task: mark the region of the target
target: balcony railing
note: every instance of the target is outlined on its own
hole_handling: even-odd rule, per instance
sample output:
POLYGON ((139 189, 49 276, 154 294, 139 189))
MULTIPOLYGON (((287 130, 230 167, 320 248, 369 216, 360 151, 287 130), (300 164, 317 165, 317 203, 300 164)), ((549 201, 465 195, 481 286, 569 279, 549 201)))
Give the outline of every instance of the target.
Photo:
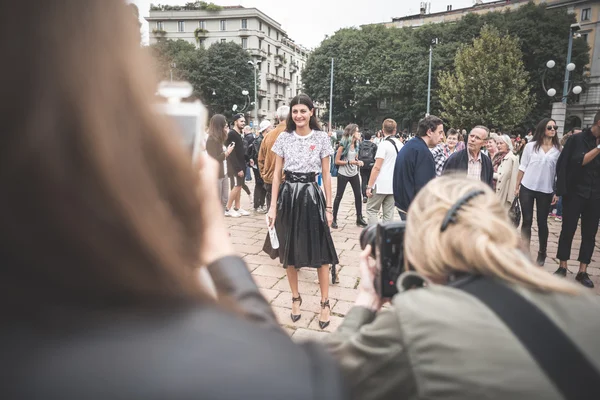
POLYGON ((250 55, 256 57, 261 57, 259 58, 265 59, 267 58, 267 54, 264 50, 255 48, 249 48, 247 50, 250 55))
POLYGON ((276 100, 283 101, 284 99, 284 95, 282 94, 276 94, 274 95, 275 99, 276 100))
POLYGON ((277 82, 277 83, 285 85, 289 85, 291 84, 291 80, 283 77, 281 77, 271 73, 267 73, 266 76, 267 81, 277 82))
POLYGON ((265 117, 266 115, 267 117, 267 111, 264 109, 259 109, 258 111, 258 115, 261 116, 265 117))
POLYGON ((267 93, 267 91, 265 90, 259 89, 257 92, 258 97, 266 97, 267 93))

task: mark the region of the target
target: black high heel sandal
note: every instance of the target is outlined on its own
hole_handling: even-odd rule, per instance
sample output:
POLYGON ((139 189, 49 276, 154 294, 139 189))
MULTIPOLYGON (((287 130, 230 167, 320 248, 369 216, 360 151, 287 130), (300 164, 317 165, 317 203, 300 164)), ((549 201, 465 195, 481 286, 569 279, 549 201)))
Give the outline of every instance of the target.
MULTIPOLYGON (((301 314, 293 315, 295 314, 290 313, 290 316, 293 322, 294 322, 298 321, 301 317, 301 314)), ((299 306, 303 305, 302 304, 302 299, 300 295, 297 297, 292 297, 292 303, 299 301, 300 302, 299 306)))
MULTIPOLYGON (((319 325, 321 329, 324 329, 329 326, 330 322, 329 320, 327 321, 323 321, 319 320, 319 325)), ((324 309, 325 309, 325 307, 329 308, 329 310, 331 310, 330 307, 329 299, 328 298, 325 302, 321 301, 321 308, 324 309)))

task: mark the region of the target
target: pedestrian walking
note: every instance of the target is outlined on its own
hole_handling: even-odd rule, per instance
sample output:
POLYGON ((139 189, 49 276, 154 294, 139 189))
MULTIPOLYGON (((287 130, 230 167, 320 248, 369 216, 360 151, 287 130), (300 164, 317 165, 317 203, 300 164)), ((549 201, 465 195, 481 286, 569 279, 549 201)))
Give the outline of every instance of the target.
POLYGON ((337 184, 337 188, 336 195, 333 207, 333 221, 331 225, 333 229, 338 229, 337 219, 340 203, 343 197, 346 186, 350 182, 354 196, 356 215, 356 225, 362 227, 368 226, 362 216, 362 204, 359 169, 365 164, 358 159, 360 134, 358 125, 354 124, 349 124, 345 129, 335 156, 335 163, 338 167, 337 184))
MULTIPOLYGON (((225 145, 228 146, 233 143, 234 145, 234 150, 231 156, 227 158, 228 164, 227 168, 230 181, 230 186, 231 190, 229 196, 226 208, 225 216, 237 218, 250 215, 250 213, 241 208, 241 191, 243 186, 246 186, 244 180, 246 165, 246 158, 242 134, 245 124, 245 118, 243 114, 236 114, 233 118, 233 127, 229 132, 225 145)), ((248 189, 248 195, 250 194, 248 189)))
POLYGON ((430 115, 419 121, 416 136, 404 144, 397 155, 394 171, 393 188, 395 203, 401 218, 405 221, 407 211, 410 204, 420 189, 426 185, 430 180, 436 178, 435 164, 431 150, 440 143, 443 131, 443 122, 440 118, 430 115))
POLYGON ((215 114, 210 120, 206 145, 206 149, 208 154, 219 163, 219 173, 217 187, 221 202, 224 208, 226 208, 228 199, 229 189, 229 183, 226 174, 227 163, 226 159, 234 150, 235 144, 231 143, 228 147, 223 146, 227 138, 228 130, 226 118, 220 114, 215 114))
POLYGON ((370 175, 375 162, 376 155, 378 147, 377 144, 373 143, 371 139, 373 135, 369 130, 364 133, 364 138, 361 142, 358 157, 358 159, 363 162, 363 166, 360 169, 361 184, 361 188, 363 199, 363 203, 367 203, 366 187, 367 187, 370 175))
POLYGON ((272 130, 272 126, 271 122, 267 120, 263 120, 259 126, 259 133, 250 146, 249 145, 248 152, 249 164, 254 174, 255 182, 253 205, 255 213, 264 214, 268 211, 265 205, 266 193, 265 185, 258 166, 258 157, 262 143, 264 139, 264 135, 268 134, 272 130))
POLYGON ((550 118, 544 118, 538 124, 531 142, 527 143, 524 147, 516 183, 515 196, 519 196, 523 218, 521 230, 522 235, 525 240, 527 250, 529 251, 531 238, 531 228, 533 220, 534 202, 536 207, 539 242, 539 249, 536 263, 542 267, 545 262, 549 230, 547 221, 551 206, 556 203, 558 199, 554 194, 554 183, 557 162, 561 149, 557 133, 558 128, 555 121, 550 118))
POLYGON ((496 140, 498 151, 493 161, 494 171, 494 178, 496 182, 495 190, 503 205, 510 207, 514 199, 515 195, 513 188, 515 187, 519 168, 519 162, 517 156, 514 154, 512 142, 508 135, 505 134, 497 136, 496 140))
POLYGON ((273 259, 278 257, 286 271, 292 294, 292 309, 290 317, 294 323, 301 318, 300 309, 302 299, 299 292, 297 269, 302 267, 317 268, 321 295, 319 325, 323 330, 330 324, 329 281, 329 265, 339 263, 329 228, 333 220, 330 166, 330 162, 333 151, 329 137, 326 133, 321 131, 315 115, 315 109, 312 100, 306 94, 300 94, 292 99, 290 103, 291 110, 287 120, 286 131, 280 134, 271 150, 276 156, 271 204, 268 214, 269 226, 275 228, 279 244, 277 250, 273 247, 268 234, 263 249, 273 259), (325 195, 316 183, 316 176, 318 172, 322 174, 325 195), (285 173, 285 182, 281 183, 282 169, 285 173))
POLYGON ((276 161, 276 155, 271 151, 275 142, 281 133, 285 131, 286 127, 286 122, 289 112, 289 106, 281 106, 276 110, 277 126, 271 131, 265 135, 259 151, 258 162, 260 172, 264 182, 266 194, 266 205, 268 211, 271 203, 271 198, 273 177, 276 161))
POLYGON ((397 155, 403 145, 400 141, 394 137, 397 129, 397 123, 392 119, 386 119, 383 123, 382 130, 384 134, 384 138, 377 148, 377 152, 375 156, 375 163, 370 176, 366 190, 368 198, 367 207, 368 224, 376 224, 378 221, 378 213, 382 209, 383 217, 383 222, 390 222, 393 220, 394 208, 393 181, 394 175, 394 169, 397 155))
POLYGON ((595 114, 592 127, 572 136, 566 143, 557 163, 557 179, 556 184, 557 194, 562 196, 563 201, 562 220, 562 227, 559 239, 557 257, 560 261, 560 265, 555 274, 566 277, 567 263, 570 258, 573 239, 576 231, 579 219, 581 219, 581 243, 578 259, 580 263, 579 270, 576 276, 576 280, 586 287, 593 288, 594 284, 587 273, 587 267, 591 261, 595 246, 595 240, 600 219, 600 111, 595 114))

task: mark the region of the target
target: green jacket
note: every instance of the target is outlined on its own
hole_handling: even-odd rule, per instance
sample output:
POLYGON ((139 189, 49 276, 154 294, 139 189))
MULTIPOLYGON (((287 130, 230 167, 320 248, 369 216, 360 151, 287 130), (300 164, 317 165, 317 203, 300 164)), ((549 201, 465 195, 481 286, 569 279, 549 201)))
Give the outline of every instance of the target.
MULTIPOLYGON (((341 365, 354 399, 368 400, 383 399, 505 400, 562 399, 560 394, 514 335, 494 313, 476 298, 457 288, 439 285, 405 291, 402 287, 402 276, 399 283, 401 293, 393 298, 391 306, 376 313, 362 307, 354 307, 349 311, 340 327, 326 339, 326 346, 341 365)), ((574 296, 558 293, 541 293, 519 287, 513 288, 543 311, 582 351, 600 372, 600 299, 589 292, 574 296)))

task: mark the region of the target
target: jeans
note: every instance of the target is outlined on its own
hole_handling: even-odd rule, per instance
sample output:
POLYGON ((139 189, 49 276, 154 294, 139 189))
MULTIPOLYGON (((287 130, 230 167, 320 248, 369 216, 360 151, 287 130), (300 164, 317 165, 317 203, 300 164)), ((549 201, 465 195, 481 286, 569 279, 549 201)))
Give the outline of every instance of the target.
POLYGON ((355 205, 357 218, 362 217, 362 200, 360 188, 360 179, 358 174, 352 177, 348 177, 338 174, 337 179, 337 187, 336 196, 334 201, 333 212, 333 217, 336 221, 340 203, 342 198, 347 184, 350 183, 354 194, 355 201, 355 205))
POLYGON ((229 194, 228 181, 228 177, 225 177, 218 179, 218 183, 217 187, 221 202, 224 208, 226 207, 228 199, 229 194))
POLYGON ((559 197, 558 201, 556 205, 556 211, 557 209, 556 216, 558 217, 562 217, 563 213, 563 197, 559 197))
POLYGON ((261 207, 265 205, 266 192, 264 186, 264 182, 260 174, 259 168, 252 168, 254 174, 255 180, 255 189, 254 194, 253 205, 255 209, 261 207))
POLYGON ((374 193, 367 201, 367 205, 366 207, 369 225, 378 223, 378 213, 381 208, 383 208, 383 218, 382 222, 391 222, 393 218, 395 203, 393 194, 380 194, 374 193))
POLYGON ((547 221, 550 210, 553 194, 548 194, 531 190, 522 185, 519 194, 519 198, 521 205, 523 220, 521 230, 522 237, 525 239, 527 249, 529 250, 531 238, 531 228, 533 220, 534 201, 536 204, 536 211, 538 228, 539 244, 539 252, 544 253, 546 252, 549 231, 547 221))
POLYGON ((252 176, 250 171, 252 168, 248 166, 246 166, 245 175, 245 180, 248 181, 252 180, 252 176))
POLYGON ((360 170, 361 182, 361 189, 363 198, 366 198, 366 187, 370 178, 371 171, 370 167, 369 169, 362 169, 360 170))
POLYGON ((594 251, 595 239, 598 229, 598 224, 600 220, 600 207, 598 206, 599 200, 595 199, 586 199, 577 195, 567 195, 563 196, 564 205, 562 227, 558 245, 557 258, 562 261, 566 261, 570 259, 572 242, 576 231, 579 219, 581 216, 581 246, 579 251, 578 262, 585 264, 589 264, 594 251))

